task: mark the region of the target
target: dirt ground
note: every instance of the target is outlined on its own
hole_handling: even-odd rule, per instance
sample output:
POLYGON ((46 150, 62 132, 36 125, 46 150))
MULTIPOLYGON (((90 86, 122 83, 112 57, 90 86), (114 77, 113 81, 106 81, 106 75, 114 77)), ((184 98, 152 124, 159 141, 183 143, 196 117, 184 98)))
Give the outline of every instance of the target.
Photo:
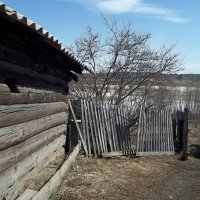
POLYGON ((200 133, 199 128, 191 128, 189 138, 189 151, 191 155, 187 161, 180 161, 177 156, 163 156, 141 157, 137 158, 129 157, 121 157, 106 159, 101 158, 97 159, 93 158, 87 158, 82 155, 79 156, 71 171, 64 179, 60 187, 55 190, 51 198, 53 200, 93 200, 91 199, 99 200, 103 199, 124 200, 163 200, 167 199, 184 200, 200 200, 200 159, 197 159, 200 152, 198 149, 198 145, 200 145, 200 133))
POLYGON ((89 199, 94 199, 98 200, 103 199, 112 199, 116 200, 121 199, 150 199, 155 200, 159 199, 164 200, 164 199, 189 200, 200 200, 200 160, 191 157, 186 161, 179 161, 176 156, 169 156, 130 158, 124 157, 108 159, 94 159, 86 158, 83 156, 79 156, 76 163, 68 176, 67 175, 60 187, 53 194, 52 199, 62 200, 89 199))

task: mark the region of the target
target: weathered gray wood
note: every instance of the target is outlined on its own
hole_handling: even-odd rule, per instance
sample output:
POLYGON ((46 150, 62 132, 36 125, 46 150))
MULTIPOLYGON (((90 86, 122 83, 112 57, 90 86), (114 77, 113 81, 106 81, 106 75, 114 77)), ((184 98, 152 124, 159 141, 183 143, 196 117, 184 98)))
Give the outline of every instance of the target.
POLYGON ((184 108, 184 119, 183 134, 183 149, 181 157, 182 160, 187 160, 188 158, 188 108, 184 108))
POLYGON ((122 105, 121 110, 123 119, 124 127, 124 132, 126 140, 126 149, 127 155, 131 155, 131 141, 128 122, 128 117, 126 115, 127 112, 125 112, 125 109, 122 105))
POLYGON ((123 136, 122 137, 123 133, 122 135, 123 127, 121 121, 120 113, 119 108, 117 105, 116 110, 116 116, 118 131, 119 145, 121 151, 124 152, 124 149, 123 136))
POLYGON ((65 144, 66 136, 62 135, 60 137, 56 139, 52 142, 30 155, 21 161, 12 166, 0 174, 0 197, 6 197, 10 190, 11 191, 14 186, 18 184, 18 180, 28 173, 33 169, 42 163, 45 159, 47 157, 52 154, 55 150, 59 148, 65 144))
POLYGON ((120 148, 119 139, 119 135, 118 134, 119 128, 117 126, 116 111, 116 106, 114 106, 112 112, 113 120, 112 118, 114 126, 113 128, 114 128, 115 139, 116 147, 117 152, 118 151, 122 150, 120 148))
MULTIPOLYGON (((112 109, 111 104, 108 104, 108 108, 107 106, 108 112, 108 118, 110 123, 111 131, 111 137, 114 151, 117 151, 117 147, 115 137, 115 128, 114 127, 115 125, 113 121, 113 114, 111 110, 112 109)), ((123 131, 122 129, 121 131, 123 131)))
POLYGON ((19 143, 24 141, 29 138, 37 134, 46 130, 62 124, 66 124, 68 116, 69 115, 65 112, 61 112, 63 113, 60 113, 52 115, 42 118, 19 124, 6 127, 2 128, 0 128, 0 150, 3 150, 8 148, 19 143))
POLYGON ((114 147, 113 134, 113 125, 111 121, 110 109, 110 105, 109 104, 105 104, 106 118, 106 120, 108 123, 109 130, 108 135, 110 142, 110 150, 113 151, 114 151, 114 147))
POLYGON ((143 114, 142 121, 143 119, 142 128, 142 151, 145 151, 146 141, 145 135, 146 133, 146 120, 147 122, 146 117, 146 112, 143 108, 143 114))
MULTIPOLYGON (((50 89, 41 89, 29 87, 17 86, 19 87, 17 87, 20 93, 31 93, 46 94, 51 94, 49 95, 54 94, 61 94, 59 93, 60 92, 56 93, 50 89)), ((68 98, 65 94, 64 96, 66 96, 68 98)))
POLYGON ((94 133, 94 137, 96 144, 97 148, 97 152, 99 156, 101 153, 101 149, 99 141, 97 128, 96 123, 94 111, 93 103, 91 102, 89 102, 90 106, 90 110, 91 114, 93 127, 94 133))
POLYGON ((0 152, 0 172, 4 171, 5 170, 26 157, 30 154, 46 145, 54 140, 66 132, 66 125, 63 124, 45 131, 38 134, 21 143, 20 143, 0 152))
POLYGON ((108 147, 107 143, 106 128, 105 122, 105 118, 103 108, 103 104, 101 103, 99 104, 100 114, 101 120, 102 132, 104 140, 105 148, 105 152, 109 152, 108 151, 107 145, 108 147))
POLYGON ((5 84, 0 84, 0 93, 5 93, 3 92, 7 93, 10 93, 10 91, 9 87, 5 84))
POLYGON ((167 135, 168 133, 167 138, 167 144, 168 142, 167 147, 167 151, 171 151, 171 141, 170 136, 171 138, 171 132, 173 135, 173 133, 170 128, 170 126, 173 124, 170 123, 171 119, 171 114, 168 110, 167 113, 167 120, 166 125, 167 123, 166 127, 167 125, 167 135))
POLYGON ((17 182, 10 188, 9 189, 8 193, 6 197, 10 200, 15 200, 27 187, 27 183, 30 179, 31 180, 35 179, 35 176, 37 176, 37 174, 42 172, 45 168, 47 168, 52 161, 55 161, 55 159, 58 155, 58 157, 63 156, 65 155, 65 151, 63 147, 60 146, 60 147, 51 153, 45 158, 36 166, 23 176, 17 180, 17 182))
POLYGON ((33 92, 25 93, 19 93, 1 92, 0 105, 6 105, 23 104, 41 103, 59 102, 67 102, 68 98, 64 95, 59 94, 55 93, 52 94, 48 93, 31 93, 33 92))
POLYGON ((86 130, 85 128, 86 132, 86 143, 88 151, 88 154, 91 158, 91 150, 90 135, 89 128, 88 113, 89 112, 88 109, 87 103, 88 102, 84 101, 84 105, 85 111, 84 110, 85 118, 85 122, 86 130))
POLYGON ((149 110, 151 111, 142 112, 142 115, 139 120, 138 135, 137 146, 137 150, 136 154, 137 156, 148 155, 173 155, 174 153, 173 140, 173 135, 171 117, 171 113, 167 110, 149 110))
POLYGON ((85 116, 84 112, 85 108, 84 104, 84 100, 81 99, 81 114, 82 128, 83 140, 84 138, 85 143, 87 143, 86 138, 86 127, 85 116))
POLYGON ((67 104, 63 102, 57 102, 55 103, 33 104, 27 104, 14 105, 4 106, 0 106, 0 127, 3 127, 21 123, 36 119, 54 114, 65 111, 67 111, 67 104))
POLYGON ((90 133, 89 133, 91 136, 93 149, 93 153, 95 156, 96 157, 97 156, 96 151, 96 146, 94 133, 93 128, 92 120, 90 106, 88 101, 86 101, 87 108, 87 112, 89 123, 90 129, 90 133))
POLYGON ((43 200, 47 200, 49 199, 51 195, 53 190, 60 184, 62 179, 67 172, 69 172, 72 165, 74 163, 77 156, 80 150, 80 142, 74 149, 72 153, 71 153, 67 159, 63 164, 61 167, 52 177, 41 189, 32 199, 33 200, 39 200, 39 199, 43 200))
POLYGON ((117 151, 113 152, 104 152, 102 153, 102 157, 108 158, 111 157, 119 156, 123 156, 123 155, 122 151, 117 151))
POLYGON ((136 148, 136 152, 140 152, 141 150, 141 140, 142 142, 141 138, 141 134, 142 130, 141 132, 142 126, 141 128, 142 119, 142 115, 143 107, 141 106, 140 108, 139 121, 137 133, 137 139, 136 148))
POLYGON ((102 127, 102 125, 101 112, 98 104, 94 105, 96 106, 97 115, 98 119, 98 123, 99 127, 101 140, 103 149, 103 152, 106 152, 106 145, 104 135, 104 131, 102 127))
POLYGON ((101 153, 105 151, 104 150, 102 142, 100 129, 99 125, 99 121, 97 111, 96 105, 93 103, 92 104, 94 112, 94 115, 95 119, 94 117, 96 126, 98 141, 99 141, 100 151, 101 153))
POLYGON ((131 141, 127 118, 125 112, 126 111, 120 111, 122 112, 120 116, 119 117, 116 113, 116 109, 119 107, 113 107, 109 104, 100 103, 96 103, 96 104, 91 101, 90 102, 84 101, 86 103, 82 104, 82 115, 85 120, 86 118, 84 125, 82 126, 88 126, 88 129, 86 131, 86 136, 88 143, 90 140, 90 148, 94 150, 95 152, 97 149, 97 155, 101 156, 101 153, 111 151, 111 152, 115 151, 119 151, 122 149, 121 147, 123 143, 124 147, 122 148, 128 152, 125 154, 131 154, 131 141))
POLYGON ((29 189, 27 189, 15 200, 31 200, 33 197, 34 196, 36 195, 38 191, 33 190, 29 189))
POLYGON ((113 152, 113 144, 111 136, 111 131, 110 124, 108 118, 108 111, 106 105, 107 104, 102 104, 103 108, 103 110, 105 121, 105 125, 107 133, 106 135, 107 135, 108 140, 111 152, 112 150, 113 152))
POLYGON ((166 155, 171 156, 169 155, 174 155, 174 153, 172 152, 137 152, 137 154, 135 155, 140 156, 157 156, 166 155))
POLYGON ((78 131, 80 138, 84 148, 86 155, 88 155, 88 152, 87 147, 84 141, 80 128, 78 122, 77 124, 77 120, 72 106, 70 100, 68 100, 69 106, 73 117, 78 131))
POLYGON ((126 132, 127 138, 128 142, 127 140, 128 146, 128 154, 131 155, 133 154, 131 142, 130 128, 128 118, 129 120, 127 108, 124 108, 123 113, 124 111, 124 115, 126 126, 126 132))

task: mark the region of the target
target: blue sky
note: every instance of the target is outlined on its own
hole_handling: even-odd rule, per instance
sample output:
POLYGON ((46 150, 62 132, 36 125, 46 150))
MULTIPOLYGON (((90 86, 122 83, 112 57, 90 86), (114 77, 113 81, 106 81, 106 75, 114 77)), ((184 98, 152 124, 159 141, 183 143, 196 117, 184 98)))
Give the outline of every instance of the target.
POLYGON ((103 32, 104 28, 102 24, 101 14, 102 14, 110 19, 125 20, 131 20, 134 30, 141 33, 147 33, 148 32, 152 34, 151 44, 154 49, 160 47, 164 44, 170 45, 176 43, 176 51, 180 52, 185 64, 183 73, 200 73, 200 25, 200 11, 199 13, 200 4, 200 0, 120 0, 0 0, 2 2, 16 10, 38 24, 42 26, 59 39, 64 45, 68 47, 72 45, 75 38, 76 38, 83 34, 86 27, 91 26, 97 31, 103 32))

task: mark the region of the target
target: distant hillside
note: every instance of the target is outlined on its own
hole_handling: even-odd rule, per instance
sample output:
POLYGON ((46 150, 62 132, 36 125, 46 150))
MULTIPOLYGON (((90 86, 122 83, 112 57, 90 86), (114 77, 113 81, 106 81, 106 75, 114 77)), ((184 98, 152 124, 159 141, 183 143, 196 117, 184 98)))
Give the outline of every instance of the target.
POLYGON ((200 74, 168 74, 164 76, 169 80, 177 80, 192 81, 200 81, 200 74))
MULTIPOLYGON (((178 80, 189 81, 200 81, 200 74, 159 74, 156 76, 162 77, 160 78, 164 77, 162 78, 172 81, 178 80)), ((102 73, 98 73, 95 75, 103 79, 106 78, 107 75, 108 74, 100 72, 102 73)), ((139 74, 132 72, 131 71, 131 76, 129 72, 126 72, 127 76, 127 77, 131 77, 133 78, 139 74)), ((94 76, 89 73, 84 73, 84 75, 85 77, 90 78, 94 76)), ((120 72, 118 72, 118 75, 116 77, 120 78, 120 72)), ((124 77, 124 72, 123 75, 124 77)), ((142 74, 144 74, 143 72, 142 74)))

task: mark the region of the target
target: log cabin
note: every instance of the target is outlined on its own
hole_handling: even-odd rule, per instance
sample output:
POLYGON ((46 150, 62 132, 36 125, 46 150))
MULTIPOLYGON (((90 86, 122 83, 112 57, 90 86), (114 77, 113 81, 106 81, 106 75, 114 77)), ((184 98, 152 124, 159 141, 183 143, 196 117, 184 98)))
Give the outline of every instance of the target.
POLYGON ((78 75, 84 70, 90 71, 86 66, 58 41, 55 37, 38 25, 2 3, 0 3, 0 98, 0 199, 15 199, 22 193, 25 188, 27 180, 37 174, 37 170, 44 168, 49 161, 59 155, 64 155, 64 146, 66 142, 66 134, 68 115, 68 83, 72 80, 78 81, 78 75))

